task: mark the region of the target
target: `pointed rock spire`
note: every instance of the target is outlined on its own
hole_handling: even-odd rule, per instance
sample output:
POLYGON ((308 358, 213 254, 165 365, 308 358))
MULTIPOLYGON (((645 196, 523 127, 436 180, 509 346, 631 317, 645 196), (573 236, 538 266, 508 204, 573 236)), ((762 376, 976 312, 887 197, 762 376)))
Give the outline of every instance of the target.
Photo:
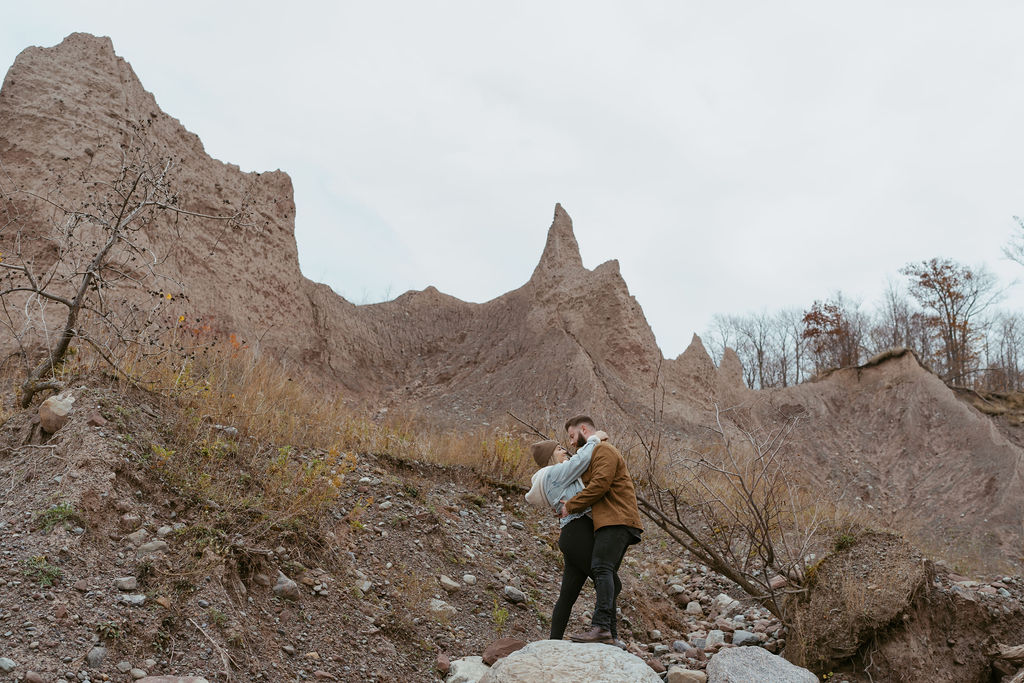
POLYGON ((540 260, 532 276, 531 280, 556 277, 570 271, 580 271, 584 269, 577 241, 573 232, 572 219, 560 204, 556 204, 553 221, 549 229, 546 244, 540 260))

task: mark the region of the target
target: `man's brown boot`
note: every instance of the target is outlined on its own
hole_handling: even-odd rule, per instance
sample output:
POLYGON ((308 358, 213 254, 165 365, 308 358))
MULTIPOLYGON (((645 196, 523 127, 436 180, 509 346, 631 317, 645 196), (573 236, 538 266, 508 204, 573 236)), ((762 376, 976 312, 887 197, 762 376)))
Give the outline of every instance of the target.
POLYGON ((614 644, 614 640, 609 630, 594 625, 590 630, 583 633, 570 635, 570 639, 575 642, 584 643, 597 643, 614 644))

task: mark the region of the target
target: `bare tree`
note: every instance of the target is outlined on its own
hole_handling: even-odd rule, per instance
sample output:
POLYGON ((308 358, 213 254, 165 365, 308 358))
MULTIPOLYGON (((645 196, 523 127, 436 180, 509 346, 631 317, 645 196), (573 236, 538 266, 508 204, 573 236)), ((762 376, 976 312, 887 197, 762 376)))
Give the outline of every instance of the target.
POLYGON ((805 559, 821 540, 824 527, 832 518, 823 497, 815 496, 810 488, 800 485, 794 471, 790 439, 801 417, 794 414, 769 427, 739 427, 736 410, 722 410, 717 406, 703 442, 668 455, 651 439, 640 438, 645 451, 638 481, 638 502, 642 512, 699 561, 733 582, 788 624, 784 595, 803 591, 794 579, 802 576, 805 559), (726 423, 727 413, 735 422, 726 423))
POLYGON ((239 224, 245 211, 245 201, 230 215, 209 215, 186 210, 172 189, 173 163, 147 139, 144 126, 131 126, 122 145, 109 151, 114 158, 107 163, 55 176, 52 186, 42 193, 16 188, 8 177, 0 192, 4 214, 0 231, 4 251, 0 265, 0 323, 11 332, 18 345, 17 353, 26 364, 26 376, 20 388, 22 406, 28 406, 37 392, 61 386, 53 374, 65 360, 74 341, 82 342, 118 372, 130 377, 125 353, 159 343, 157 325, 170 325, 166 311, 169 304, 183 296, 184 285, 163 267, 166 256, 158 253, 149 234, 163 215, 171 219, 160 221, 160 228, 173 230, 179 240, 190 217, 239 224), (37 344, 44 348, 40 359, 32 361, 37 344), (115 169, 110 176, 100 170, 104 166, 115 169))

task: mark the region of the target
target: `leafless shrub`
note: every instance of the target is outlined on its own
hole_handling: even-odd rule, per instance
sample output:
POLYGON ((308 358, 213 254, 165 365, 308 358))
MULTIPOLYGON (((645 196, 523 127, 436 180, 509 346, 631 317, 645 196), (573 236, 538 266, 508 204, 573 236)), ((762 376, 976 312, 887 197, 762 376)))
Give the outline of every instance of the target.
POLYGON ((756 427, 736 409, 722 410, 717 405, 705 434, 674 452, 662 446, 660 438, 640 438, 643 449, 637 480, 640 511, 703 564, 734 582, 784 622, 788 621, 783 597, 799 591, 807 557, 832 542, 837 510, 822 492, 802 483, 795 471, 799 457, 792 447, 791 438, 802 416, 798 415, 783 416, 777 424, 756 427))
POLYGON ((27 407, 38 392, 61 387, 57 374, 78 341, 89 348, 125 378, 133 375, 125 359, 143 347, 159 352, 161 335, 185 318, 175 315, 174 304, 184 299, 184 287, 164 265, 168 256, 155 245, 154 233, 164 231, 164 244, 182 238, 191 218, 240 224, 245 214, 246 200, 229 215, 208 215, 187 210, 172 187, 174 163, 147 137, 147 125, 128 126, 121 145, 90 153, 93 161, 88 166, 54 171, 47 188, 39 192, 17 187, 8 175, 0 181, 0 325, 9 332, 17 345, 12 355, 23 362, 25 378, 20 387, 22 407, 27 407))

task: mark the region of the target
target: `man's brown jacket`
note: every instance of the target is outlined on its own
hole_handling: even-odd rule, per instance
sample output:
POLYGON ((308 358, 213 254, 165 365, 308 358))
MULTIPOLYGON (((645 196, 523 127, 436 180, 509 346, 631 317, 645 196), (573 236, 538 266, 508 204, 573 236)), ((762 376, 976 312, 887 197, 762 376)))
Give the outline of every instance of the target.
POLYGON ((589 468, 581 477, 586 488, 565 503, 569 513, 580 512, 591 506, 594 527, 595 531, 603 526, 620 525, 642 529, 635 493, 634 485, 622 456, 616 448, 607 442, 600 442, 593 451, 589 468))

